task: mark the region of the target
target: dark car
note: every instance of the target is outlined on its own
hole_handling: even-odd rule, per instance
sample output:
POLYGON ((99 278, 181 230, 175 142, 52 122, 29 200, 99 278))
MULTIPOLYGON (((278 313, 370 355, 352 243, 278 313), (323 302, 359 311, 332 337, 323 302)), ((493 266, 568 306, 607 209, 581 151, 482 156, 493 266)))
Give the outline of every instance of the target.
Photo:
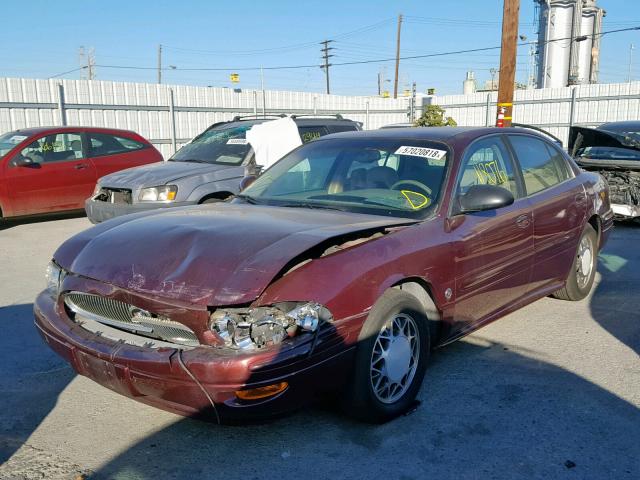
POLYGON ((612 208, 617 219, 632 219, 640 216, 640 121, 622 121, 602 124, 595 129, 582 127, 571 127, 570 132, 568 149, 579 166, 586 170, 597 172, 608 181, 610 191, 612 208))
POLYGON ((46 342, 80 373, 113 390, 147 404, 188 415, 210 414, 221 423, 277 414, 325 392, 342 390, 340 397, 351 414, 368 421, 385 421, 407 410, 420 388, 431 349, 451 342, 504 315, 547 295, 569 300, 584 299, 593 285, 598 252, 607 239, 613 222, 606 184, 598 174, 581 171, 569 156, 540 135, 516 129, 446 128, 380 130, 332 135, 304 145, 282 158, 230 203, 142 213, 114 219, 74 236, 58 249, 48 269, 49 286, 35 301, 36 325, 46 342))
POLYGON ((113 172, 132 167, 161 162, 163 157, 149 142, 135 132, 114 129, 85 127, 40 127, 13 131, 0 136, 0 218, 82 209, 86 199, 93 192, 98 178, 113 172))
MULTIPOLYGON (((147 166, 116 173, 100 179, 94 195, 86 201, 85 207, 88 217, 94 224, 120 215, 153 209, 219 202, 238 192, 241 179, 248 174, 259 174, 259 169, 256 165, 253 150, 246 139, 246 132, 253 126, 275 118, 284 118, 283 115, 269 118, 237 117, 231 121, 214 124, 179 150, 166 163, 147 166)), ((331 133, 360 130, 361 125, 357 122, 343 118, 339 115, 325 116, 312 116, 299 115, 291 117, 297 125, 301 140, 305 143, 331 133)))

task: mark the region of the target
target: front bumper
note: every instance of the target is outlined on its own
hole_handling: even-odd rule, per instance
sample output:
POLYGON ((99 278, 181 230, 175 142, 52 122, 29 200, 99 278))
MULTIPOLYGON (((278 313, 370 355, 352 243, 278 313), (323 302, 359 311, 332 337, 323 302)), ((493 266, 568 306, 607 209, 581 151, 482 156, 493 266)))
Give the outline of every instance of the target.
POLYGON ((72 366, 77 372, 116 392, 146 404, 183 415, 210 419, 222 423, 235 423, 277 416, 297 408, 321 392, 334 390, 345 384, 355 349, 341 346, 324 351, 322 355, 298 355, 289 351, 291 361, 258 367, 250 362, 250 355, 230 355, 212 347, 199 347, 191 349, 162 348, 154 349, 115 342, 87 331, 68 317, 63 306, 44 291, 37 298, 34 304, 35 325, 46 343, 72 366), (289 382, 288 388, 277 395, 257 401, 249 402, 238 399, 233 392, 237 390, 271 385, 283 381, 289 382))
POLYGON ((640 216, 640 207, 636 206, 621 204, 611 204, 611 208, 615 216, 619 218, 634 218, 640 216))
POLYGON ((172 203, 151 202, 127 204, 123 203, 112 203, 94 200, 93 196, 85 201, 85 209, 87 216, 92 223, 96 224, 118 216, 147 211, 157 209, 187 206, 196 204, 196 201, 170 202, 172 203))

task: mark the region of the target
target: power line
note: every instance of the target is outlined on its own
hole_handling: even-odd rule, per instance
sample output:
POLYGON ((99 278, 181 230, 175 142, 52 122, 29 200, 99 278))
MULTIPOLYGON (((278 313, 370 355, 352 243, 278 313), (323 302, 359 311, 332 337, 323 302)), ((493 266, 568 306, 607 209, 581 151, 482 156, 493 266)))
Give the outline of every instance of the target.
MULTIPOLYGON (((171 68, 171 70, 178 71, 257 71, 261 69, 268 70, 281 70, 292 69, 315 68, 321 66, 317 64, 308 64, 306 65, 294 65, 263 67, 258 66, 252 67, 225 67, 171 68)), ((475 48, 408 56, 401 56, 399 60, 411 60, 415 59, 439 57, 499 50, 502 46, 494 46, 490 47, 475 48)), ((396 57, 332 63, 332 66, 343 66, 364 64, 381 63, 395 61, 396 57)), ((118 69, 145 70, 156 70, 158 67, 115 65, 101 65, 93 65, 101 68, 118 69)), ((631 27, 601 32, 597 34, 585 35, 586 38, 600 36, 628 31, 635 31, 640 30, 640 26, 631 27)), ((545 42, 532 41, 519 43, 518 46, 525 46, 542 44, 568 40, 572 39, 572 37, 563 37, 565 38, 552 39, 545 42)), ((78 69, 56 75, 59 76, 79 70, 78 69)), ((169 70, 169 68, 163 68, 163 70, 169 70)))
POLYGON ((47 77, 49 79, 56 78, 61 76, 88 68, 87 64, 83 66, 67 71, 54 75, 47 77))

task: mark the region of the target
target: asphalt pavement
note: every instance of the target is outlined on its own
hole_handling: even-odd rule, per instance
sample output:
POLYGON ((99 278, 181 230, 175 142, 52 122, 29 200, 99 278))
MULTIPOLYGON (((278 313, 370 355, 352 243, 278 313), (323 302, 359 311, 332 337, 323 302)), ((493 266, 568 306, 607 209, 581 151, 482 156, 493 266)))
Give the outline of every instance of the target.
POLYGON ((0 479, 243 479, 331 479, 354 478, 381 479, 639 479, 640 471, 640 225, 618 225, 600 259, 595 288, 591 297, 575 303, 545 298, 482 329, 463 340, 434 352, 419 398, 421 403, 415 412, 378 427, 355 423, 327 405, 312 406, 280 419, 259 425, 223 427, 176 416, 124 398, 74 373, 72 369, 45 346, 33 327, 32 302, 44 285, 44 269, 56 247, 68 237, 91 226, 86 218, 65 217, 0 225, 0 402, 0 479))

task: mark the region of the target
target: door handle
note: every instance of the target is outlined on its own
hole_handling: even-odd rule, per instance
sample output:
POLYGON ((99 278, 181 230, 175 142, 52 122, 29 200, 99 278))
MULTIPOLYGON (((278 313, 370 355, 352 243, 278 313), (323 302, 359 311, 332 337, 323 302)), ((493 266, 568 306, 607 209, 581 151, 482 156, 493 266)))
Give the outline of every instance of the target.
POLYGON ((520 228, 527 228, 530 224, 530 219, 528 215, 527 214, 523 214, 523 215, 518 216, 515 221, 516 225, 520 228))
POLYGON ((80 170, 88 168, 88 164, 76 164, 74 167, 75 169, 80 170))

